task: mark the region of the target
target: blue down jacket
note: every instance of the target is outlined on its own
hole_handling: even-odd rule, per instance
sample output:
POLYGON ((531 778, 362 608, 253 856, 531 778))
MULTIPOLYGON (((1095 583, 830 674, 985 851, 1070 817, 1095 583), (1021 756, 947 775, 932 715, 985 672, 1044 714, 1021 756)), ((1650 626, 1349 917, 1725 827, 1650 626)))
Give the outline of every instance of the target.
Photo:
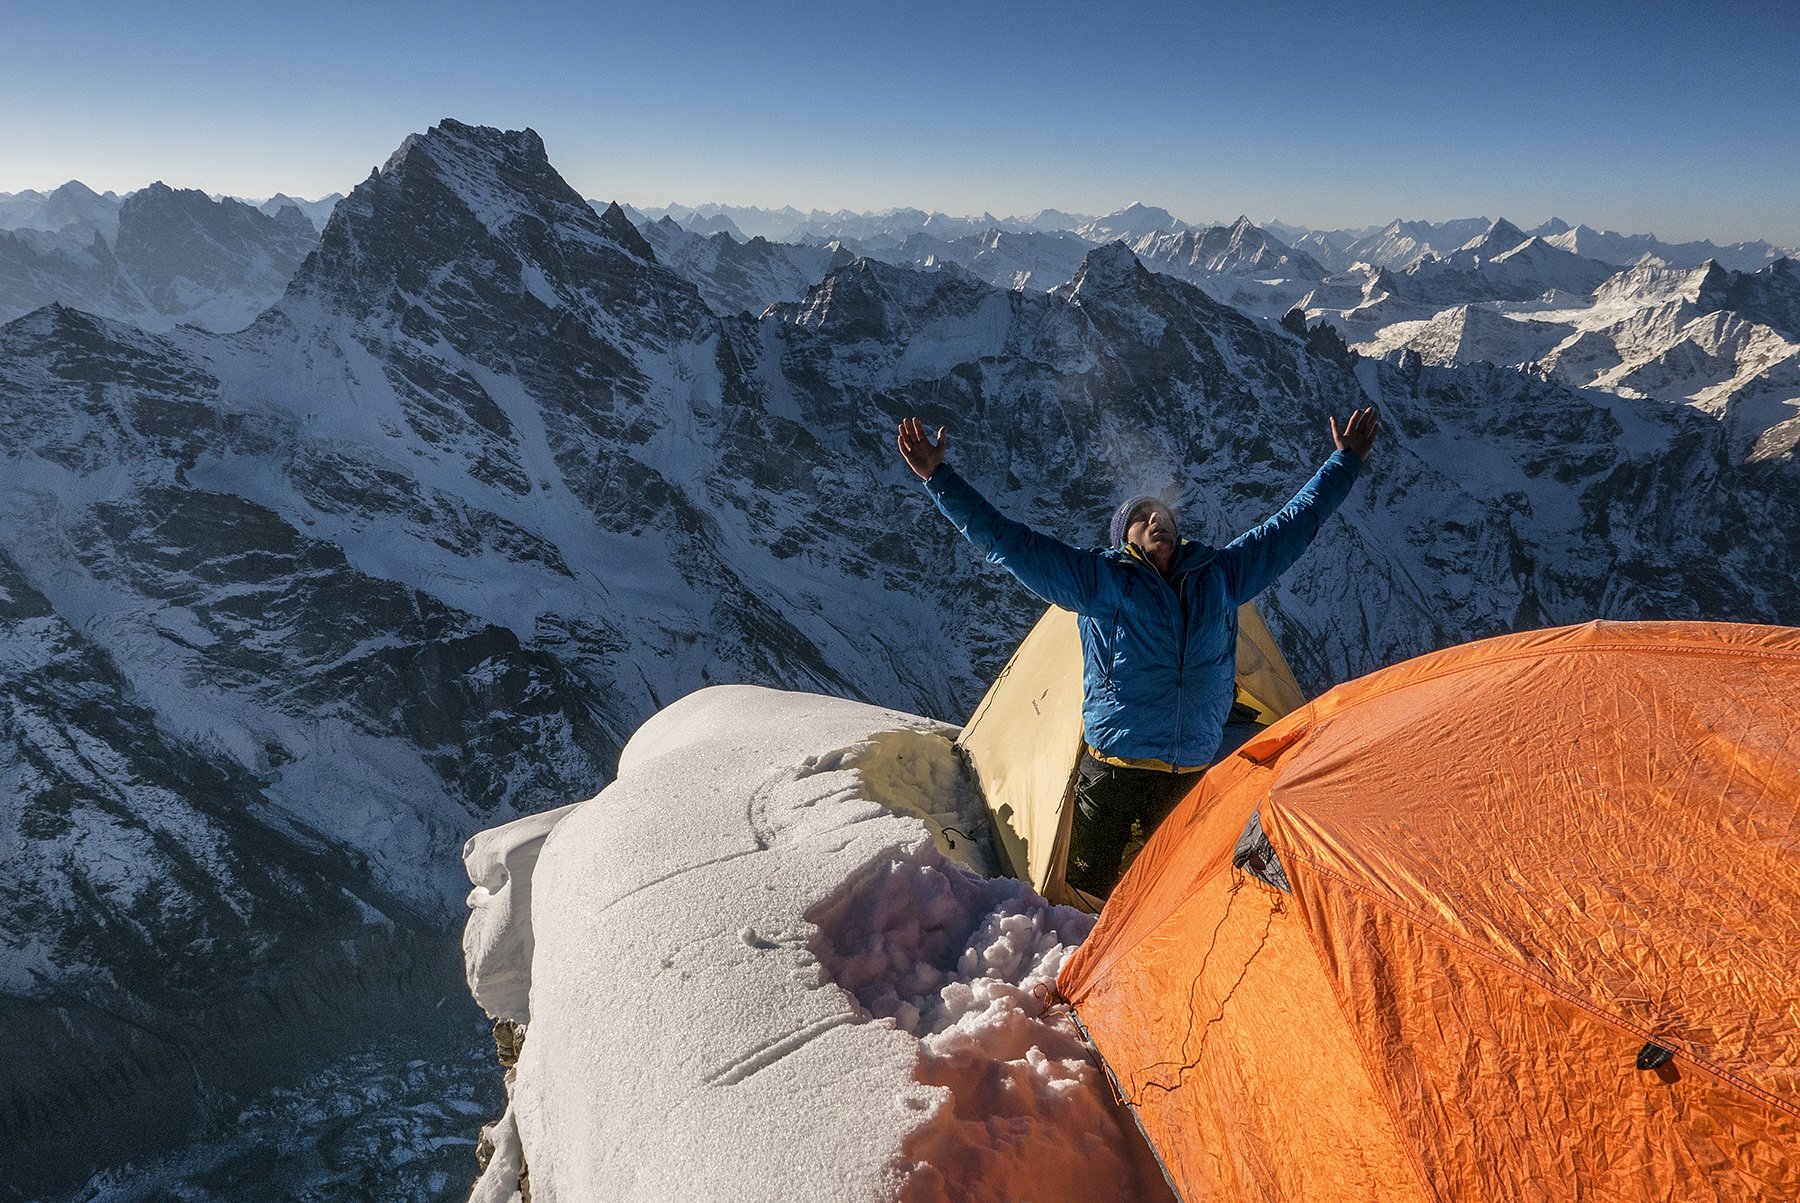
POLYGON ((1216 755, 1234 696, 1238 606, 1268 586, 1304 552, 1323 522, 1343 501, 1362 466, 1354 452, 1335 451, 1305 486, 1278 512, 1221 549, 1182 539, 1167 581, 1133 550, 1076 549, 1004 516, 946 464, 924 485, 939 508, 990 561, 1004 567, 1041 599, 1077 613, 1084 659, 1083 717, 1086 741, 1102 754, 1127 759, 1155 759, 1183 769, 1208 765, 1216 755))

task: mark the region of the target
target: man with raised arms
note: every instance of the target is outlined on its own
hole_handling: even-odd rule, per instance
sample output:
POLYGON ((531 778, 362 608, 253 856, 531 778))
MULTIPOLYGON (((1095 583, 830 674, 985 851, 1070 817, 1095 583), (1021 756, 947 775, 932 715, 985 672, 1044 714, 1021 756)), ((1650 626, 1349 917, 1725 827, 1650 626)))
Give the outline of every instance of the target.
POLYGON ((1078 772, 1066 881, 1099 899, 1112 892, 1135 821, 1147 837, 1218 755, 1235 694, 1238 607, 1268 586, 1301 556, 1327 517, 1341 504, 1365 462, 1378 430, 1373 407, 1355 411, 1341 429, 1333 416, 1328 424, 1335 451, 1291 500, 1266 520, 1221 548, 1179 538, 1174 513, 1158 498, 1140 495, 1123 503, 1113 515, 1109 549, 1074 548, 1003 516, 946 463, 947 429, 939 427, 934 441, 916 416, 899 423, 898 450, 939 508, 968 540, 1042 599, 1078 614, 1082 647, 1084 748, 1078 772))

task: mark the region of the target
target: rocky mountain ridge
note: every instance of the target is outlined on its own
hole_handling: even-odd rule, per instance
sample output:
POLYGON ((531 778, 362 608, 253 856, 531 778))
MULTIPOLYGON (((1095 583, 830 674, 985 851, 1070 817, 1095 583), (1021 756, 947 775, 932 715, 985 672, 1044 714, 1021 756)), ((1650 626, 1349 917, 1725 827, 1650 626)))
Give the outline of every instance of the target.
MULTIPOLYGON (((1354 253, 1368 258, 1338 271, 1242 217, 1231 225, 1141 234, 1127 243, 1147 267, 1189 280, 1223 303, 1273 322, 1293 308, 1332 326, 1365 354, 1381 355, 1407 345, 1436 363, 1490 362, 1551 372, 1564 383, 1652 397, 1728 416, 1741 454, 1763 445, 1763 435, 1800 411, 1784 370, 1766 370, 1786 357, 1781 330, 1793 322, 1782 267, 1769 264, 1767 277, 1713 266, 1707 312, 1727 310, 1752 327, 1769 327, 1773 334, 1744 333, 1743 325, 1687 330, 1656 310, 1676 273, 1656 260, 1621 269, 1571 251, 1565 234, 1585 229, 1554 220, 1529 232, 1501 218, 1442 223, 1396 222, 1376 232, 1312 242, 1334 264, 1354 253), (1775 284, 1737 283, 1743 275, 1775 284), (1607 332, 1617 326, 1624 343, 1607 332)), ((902 226, 819 245, 768 243, 745 246, 723 231, 704 243, 665 216, 653 234, 667 261, 696 285, 714 308, 757 314, 771 304, 796 300, 829 252, 930 269, 952 263, 1001 288, 1047 291, 1071 276, 1103 229, 1162 221, 1168 214, 1140 205, 1082 227, 1083 233, 1018 232, 999 228, 951 240, 922 232, 923 213, 899 210, 902 226)))

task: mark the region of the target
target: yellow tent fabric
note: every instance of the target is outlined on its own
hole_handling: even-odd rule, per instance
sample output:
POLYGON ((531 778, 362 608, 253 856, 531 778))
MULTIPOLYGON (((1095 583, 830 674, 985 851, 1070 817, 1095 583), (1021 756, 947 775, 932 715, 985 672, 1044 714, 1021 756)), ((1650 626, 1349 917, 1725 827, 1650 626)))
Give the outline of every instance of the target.
POLYGON ((1696 623, 1593 623, 1491 639, 1412 660, 1338 687, 1280 721, 1205 774, 1137 858, 1058 980, 1186 1200, 1307 1201, 1800 1200, 1800 629, 1696 623), (1255 812, 1293 890, 1281 892, 1232 869, 1233 846, 1255 812))
MULTIPOLYGON (((1064 876, 1074 775, 1082 744, 1081 702, 1082 658, 1075 614, 1052 606, 1033 628, 966 723, 958 743, 972 765, 992 815, 1002 855, 1011 874, 1030 883, 1049 900, 1096 912, 1101 902, 1066 885, 1064 876)), ((1262 722, 1271 722, 1304 704, 1304 697, 1263 619, 1251 603, 1239 608, 1238 667, 1239 700, 1256 710, 1262 722)))
POLYGON ((1236 675, 1239 700, 1256 710, 1263 725, 1271 723, 1305 704, 1306 698, 1295 680, 1266 623, 1253 603, 1247 603, 1239 608, 1236 675))

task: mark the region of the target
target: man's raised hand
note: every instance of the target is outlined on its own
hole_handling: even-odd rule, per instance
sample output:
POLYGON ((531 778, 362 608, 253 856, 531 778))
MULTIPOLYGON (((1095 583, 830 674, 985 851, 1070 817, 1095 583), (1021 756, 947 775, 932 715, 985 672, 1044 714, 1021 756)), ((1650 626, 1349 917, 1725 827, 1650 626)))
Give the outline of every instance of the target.
POLYGON ((1378 416, 1374 407, 1370 406, 1353 412, 1341 431, 1335 416, 1329 418, 1332 438, 1336 449, 1352 451, 1362 460, 1366 461, 1378 430, 1378 416))
POLYGON ((909 468, 922 480, 927 480, 944 461, 947 447, 947 429, 941 425, 937 430, 935 444, 918 417, 908 417, 899 424, 897 441, 899 449, 909 468))

